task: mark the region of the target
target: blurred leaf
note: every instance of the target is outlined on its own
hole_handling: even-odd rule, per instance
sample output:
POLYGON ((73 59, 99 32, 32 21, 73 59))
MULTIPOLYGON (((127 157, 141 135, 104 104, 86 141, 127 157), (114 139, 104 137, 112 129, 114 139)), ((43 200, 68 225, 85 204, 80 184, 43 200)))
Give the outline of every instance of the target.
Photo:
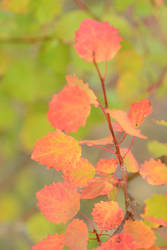
POLYGON ((51 40, 51 41, 45 43, 41 48, 39 58, 42 63, 48 67, 50 67, 58 73, 65 72, 68 64, 69 62, 69 47, 55 40, 51 40))
POLYGON ((44 24, 50 22, 58 15, 59 15, 62 9, 63 5, 63 0, 35 0, 31 0, 30 7, 30 9, 34 12, 34 16, 35 16, 37 20, 40 24, 44 24))
POLYGON ((4 87, 9 95, 14 98, 21 101, 30 102, 34 100, 37 96, 38 95, 36 82, 38 81, 37 76, 34 72, 33 62, 29 61, 30 60, 23 61, 21 60, 10 66, 7 73, 4 78, 2 82, 3 85, 4 83, 4 87))
POLYGON ((25 13, 27 12, 27 8, 30 0, 2 0, 2 9, 5 10, 11 11, 15 13, 25 13))
POLYGON ((120 11, 124 11, 136 1, 134 0, 128 0, 124 1, 120 0, 114 0, 114 6, 116 9, 116 10, 120 11))
POLYGON ((0 217, 0 221, 6 223, 14 220, 19 216, 21 208, 19 199, 14 195, 16 194, 5 193, 1 195, 0 200, 1 200, 0 205, 0 212, 1 210, 0 217))
POLYGON ((119 52, 115 59, 115 67, 117 71, 121 74, 131 72, 133 74, 137 74, 141 71, 143 64, 143 59, 141 55, 134 50, 123 50, 119 52))
POLYGON ((48 132, 52 130, 53 129, 48 121, 46 117, 46 113, 42 112, 36 112, 32 111, 32 112, 28 114, 24 121, 23 127, 21 129, 20 133, 20 137, 22 144, 26 150, 31 151, 33 148, 37 139, 39 139, 44 136, 48 134, 48 132))
POLYGON ((135 15, 140 18, 141 16, 142 18, 152 14, 154 13, 154 8, 151 2, 152 1, 139 0, 141 1, 135 1, 135 15))
POLYGON ((160 157, 164 155, 167 155, 167 145, 164 143, 163 143, 156 141, 149 141, 147 147, 148 145, 148 149, 150 152, 151 153, 156 157, 160 157))
POLYGON ((54 234, 56 232, 60 234, 65 232, 66 225, 62 223, 57 225, 46 220, 44 216, 39 213, 33 215, 26 223, 27 232, 30 238, 36 242, 38 242, 42 240, 42 239, 47 237, 49 233, 50 234, 54 234))
POLYGON ((79 10, 74 10, 61 17, 57 22, 55 26, 55 30, 57 35, 62 41, 67 42, 71 42, 73 41, 75 36, 75 32, 79 27, 81 22, 86 18, 90 18, 90 17, 86 12, 79 10))
MULTIPOLYGON (((124 36, 130 35, 132 31, 130 25, 127 20, 123 16, 117 15, 117 14, 114 10, 113 12, 113 8, 110 8, 102 15, 101 20, 104 21, 108 21, 110 25, 115 26, 113 27, 118 28, 120 36, 121 35, 123 35, 123 40, 125 40, 124 36)), ((123 3, 127 3, 127 1, 120 1, 123 3)), ((132 1, 134 0, 130 0, 128 1, 132 1)), ((120 52, 119 52, 117 56, 118 56, 120 52)))
POLYGON ((116 91, 121 101, 122 103, 122 101, 129 104, 130 103, 134 102, 139 96, 140 98, 140 92, 142 92, 142 87, 143 87, 145 83, 144 80, 140 79, 136 77, 136 74, 134 74, 129 71, 128 73, 122 74, 117 84, 116 91))
POLYGON ((9 98, 8 98, 3 95, 1 96, 0 94, 0 115, 1 113, 0 118, 0 130, 7 130, 13 128, 14 125, 17 118, 17 115, 15 114, 15 110, 9 98))

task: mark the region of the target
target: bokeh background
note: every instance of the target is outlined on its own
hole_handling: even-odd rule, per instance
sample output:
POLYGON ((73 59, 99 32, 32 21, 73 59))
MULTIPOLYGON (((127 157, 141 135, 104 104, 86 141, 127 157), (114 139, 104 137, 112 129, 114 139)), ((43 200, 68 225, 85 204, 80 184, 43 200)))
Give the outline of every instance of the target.
MULTIPOLYGON (((84 62, 77 54, 73 48, 75 31, 79 28, 80 22, 86 18, 90 18, 108 22, 119 29, 119 33, 123 38, 121 50, 108 65, 108 73, 106 83, 109 103, 111 108, 120 108, 126 110, 131 103, 146 97, 150 99, 153 106, 154 112, 142 127, 142 133, 148 136, 148 140, 136 139, 132 150, 140 164, 151 157, 160 157, 167 154, 166 140, 167 134, 167 128, 160 126, 153 122, 154 118, 167 120, 167 0, 157 0, 89 0, 85 1, 77 0, 0 0, 0 7, 0 250, 31 250, 31 245, 45 237, 50 233, 63 232, 64 226, 47 222, 37 209, 35 193, 45 185, 61 179, 61 175, 55 171, 49 170, 31 161, 30 157, 35 141, 53 130, 46 118, 48 110, 48 104, 53 94, 59 91, 65 84, 65 75, 74 73, 80 78, 87 81, 98 97, 102 100, 101 88, 98 77, 92 64, 84 62)), ((86 127, 79 129, 78 134, 71 134, 79 139, 88 138, 94 139, 106 136, 109 132, 100 109, 92 108, 91 115, 88 119, 86 127)), ((166 187, 151 187, 137 175, 129 181, 129 191, 135 198, 139 207, 139 213, 142 211, 145 199, 151 197, 152 193, 164 193, 167 189, 166 187)), ((107 153, 98 149, 83 147, 83 153, 94 165, 99 157, 108 157, 107 153)), ((92 204, 90 201, 83 204, 83 211, 90 211, 92 204)), ((164 246, 163 240, 159 237, 159 244, 164 246)), ((131 139, 127 139, 124 145, 129 145, 131 139)), ((104 72, 104 65, 100 63, 100 69, 104 72)))

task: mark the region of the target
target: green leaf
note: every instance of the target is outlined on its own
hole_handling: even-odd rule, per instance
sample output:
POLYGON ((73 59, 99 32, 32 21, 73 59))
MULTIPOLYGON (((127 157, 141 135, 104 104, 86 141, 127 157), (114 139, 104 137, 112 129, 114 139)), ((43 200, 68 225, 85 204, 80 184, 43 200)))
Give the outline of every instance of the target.
POLYGON ((69 48, 68 46, 61 43, 56 40, 52 40, 50 41, 45 43, 41 48, 40 54, 39 56, 39 60, 46 66, 53 69, 57 73, 65 73, 68 64, 70 59, 69 56, 69 48))
POLYGON ((35 17, 40 24, 44 24, 52 21, 56 16, 60 14, 63 6, 63 0, 35 0, 31 0, 30 7, 30 8, 34 14, 35 17))
POLYGON ((71 42, 73 41, 75 36, 75 32, 79 27, 81 22, 86 18, 90 18, 90 17, 86 12, 79 10, 75 10, 68 13, 67 14, 62 16, 56 23, 55 27, 55 31, 57 35, 62 41, 67 42, 71 42))
POLYGON ((157 141, 149 141, 147 147, 148 145, 148 150, 156 157, 161 157, 159 156, 167 155, 167 145, 163 143, 161 143, 157 141))
POLYGON ((143 216, 146 219, 154 222, 160 225, 167 225, 167 196, 160 194, 153 194, 152 198, 145 201, 146 204, 143 216))
POLYGON ((54 234, 56 232, 60 234, 65 232, 66 225, 62 224, 55 224, 50 222, 46 220, 44 216, 39 213, 38 213, 34 215, 26 222, 26 224, 27 232, 30 238, 36 242, 38 242, 42 240, 42 239, 47 237, 49 233, 50 234, 54 234))
POLYGON ((22 128, 20 132, 20 137, 22 144, 26 150, 31 151, 37 139, 38 139, 48 134, 48 132, 52 130, 53 128, 51 127, 49 122, 46 117, 46 113, 42 112, 31 111, 33 112, 29 113, 24 121, 24 123, 22 128))

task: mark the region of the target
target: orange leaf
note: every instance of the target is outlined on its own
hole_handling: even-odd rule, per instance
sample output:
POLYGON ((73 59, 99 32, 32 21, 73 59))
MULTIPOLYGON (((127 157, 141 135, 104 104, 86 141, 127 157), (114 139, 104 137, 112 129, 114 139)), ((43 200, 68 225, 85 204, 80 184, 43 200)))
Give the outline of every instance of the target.
POLYGON ((134 102, 131 106, 130 110, 128 114, 128 116, 131 121, 133 126, 136 127, 140 126, 143 122, 145 118, 146 117, 152 113, 153 112, 152 107, 149 100, 147 99, 143 99, 145 100, 142 100, 138 102, 134 102))
POLYGON ((58 224, 61 223, 65 223, 69 220, 73 218, 77 213, 80 208, 80 195, 73 186, 66 182, 60 182, 58 183, 54 183, 48 186, 45 186, 43 189, 36 193, 36 194, 38 201, 38 206, 39 206, 42 213, 46 218, 47 220, 58 224))
POLYGON ((87 249, 88 237, 88 230, 86 224, 85 225, 84 221, 78 219, 74 219, 67 227, 65 235, 65 245, 66 245, 72 250, 85 250, 87 249))
MULTIPOLYGON (((152 247, 145 249, 147 248, 140 248, 136 250, 160 250, 160 248, 156 246, 152 246, 152 247)), ((165 249, 164 248, 164 250, 165 250, 165 249)))
POLYGON ((81 80, 80 80, 74 75, 72 76, 67 76, 66 78, 68 83, 64 88, 59 94, 54 95, 49 105, 48 119, 51 123, 52 126, 65 131, 68 133, 73 131, 76 132, 80 126, 84 126, 88 117, 90 113, 90 106, 91 104, 95 104, 97 105, 96 97, 91 89, 89 89, 88 84, 86 84, 81 80))
MULTIPOLYGON (((139 171, 139 168, 138 163, 135 158, 131 151, 129 151, 124 160, 124 165, 125 165, 128 172, 130 172, 135 173, 139 171)), ((123 157, 128 150, 128 148, 121 148, 121 154, 123 157)))
POLYGON ((81 198, 84 199, 92 199, 98 196, 105 195, 109 193, 113 188, 114 187, 113 185, 115 181, 117 180, 112 177, 96 177, 94 178, 88 182, 87 186, 81 192, 81 198))
POLYGON ((113 174, 115 171, 117 167, 117 160, 115 158, 112 158, 108 159, 101 159, 97 162, 96 167, 96 173, 100 175, 104 175, 104 176, 106 175, 113 174))
POLYGON ((108 135, 107 137, 101 139, 93 140, 82 140, 78 143, 83 144, 87 144, 88 146, 99 145, 106 145, 113 144, 113 140, 112 135, 108 135))
POLYGON ((149 161, 145 161, 144 164, 141 165, 140 172, 141 176, 145 179, 146 179, 149 184, 156 185, 162 185, 167 184, 167 167, 158 159, 159 160, 150 159, 149 161))
POLYGON ((120 224, 123 219, 123 210, 121 209, 116 201, 105 201, 107 202, 102 201, 100 202, 95 204, 94 209, 93 207, 92 215, 94 219, 94 221, 97 225, 97 227, 101 230, 110 230, 120 225, 120 224))
POLYGON ((88 181, 89 181, 94 177, 95 173, 95 169, 88 160, 84 158, 80 158, 80 159, 77 163, 75 168, 69 168, 65 174, 64 173, 64 178, 70 182, 74 185, 78 187, 83 187, 87 185, 88 181))
POLYGON ((133 237, 130 235, 123 233, 119 234, 117 234, 108 239, 106 242, 102 243, 100 247, 97 248, 97 250, 136 250, 136 248, 133 241, 133 237))
POLYGON ((47 250, 45 249, 50 250, 59 250, 63 249, 64 245, 64 234, 60 234, 60 235, 56 233, 54 235, 50 235, 46 238, 44 239, 40 242, 33 246, 32 247, 33 250, 47 250))
POLYGON ((69 168, 74 168, 76 164, 79 160, 81 155, 81 149, 77 140, 72 137, 65 134, 59 130, 56 130, 56 132, 51 132, 46 136, 38 140, 34 148, 31 158, 32 159, 40 163, 45 165, 49 168, 54 168, 58 171, 60 170, 64 171, 69 168))
POLYGON ((154 243, 156 239, 156 238, 152 230, 142 221, 136 220, 137 221, 127 220, 124 225, 124 232, 133 236, 135 245, 136 245, 136 248, 147 248, 151 247, 154 243))
POLYGON ((85 19, 81 24, 79 29, 76 33, 75 43, 74 47, 78 53, 80 57, 84 58, 85 61, 93 61, 93 56, 95 56, 95 58, 96 62, 107 61, 113 58, 117 52, 118 52, 121 47, 120 43, 122 39, 122 37, 118 35, 118 29, 116 29, 112 26, 107 23, 109 22, 99 22, 95 20, 85 19))
POLYGON ((140 132, 141 131, 137 129, 132 125, 131 121, 126 113, 127 112, 125 112, 121 110, 113 110, 115 109, 111 110, 107 109, 106 111, 111 115, 111 117, 117 121, 127 134, 145 139, 146 137, 141 134, 140 132))

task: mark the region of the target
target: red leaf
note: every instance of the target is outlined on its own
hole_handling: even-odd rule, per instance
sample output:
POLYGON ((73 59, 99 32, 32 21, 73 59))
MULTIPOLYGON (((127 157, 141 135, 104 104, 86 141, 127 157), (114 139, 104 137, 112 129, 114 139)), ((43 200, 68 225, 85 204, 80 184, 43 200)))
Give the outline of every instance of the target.
POLYGON ((32 159, 40 163, 45 165, 49 168, 55 168, 58 172, 59 170, 63 171, 67 170, 69 168, 75 168, 76 163, 79 161, 81 154, 81 149, 77 140, 72 137, 65 134, 59 130, 56 130, 56 132, 51 132, 46 136, 38 140, 34 148, 31 158, 32 159))
POLYGON ((87 185, 88 181, 89 181, 94 177, 95 173, 95 169, 88 160, 84 158, 80 158, 80 159, 77 163, 75 168, 69 168, 65 174, 64 173, 64 178, 74 185, 78 187, 83 187, 87 185))
POLYGON ((123 219, 123 210, 120 208, 119 207, 117 202, 115 201, 108 201, 106 202, 102 201, 100 202, 95 204, 94 209, 93 207, 92 215, 94 219, 94 221, 97 225, 97 227, 101 230, 110 230, 120 225, 120 224, 123 219))
POLYGON ((155 242, 156 238, 152 230, 142 221, 137 220, 135 221, 127 220, 124 225, 124 232, 133 236, 134 242, 136 246, 136 248, 148 248, 152 246, 155 242))
POLYGON ((131 235, 123 233, 119 234, 117 234, 113 236, 110 238, 99 247, 98 246, 97 250, 136 250, 136 249, 135 245, 133 241, 133 237, 131 235))
POLYGON ((47 220, 58 224, 61 223, 65 223, 69 220, 73 218, 77 213, 80 208, 80 195, 73 186, 66 182, 60 182, 58 183, 54 183, 48 186, 45 186, 43 189, 36 193, 36 194, 38 201, 38 206, 39 206, 42 213, 47 219, 47 220))
POLYGON ((97 162, 96 167, 96 173, 100 175, 104 175, 104 176, 106 175, 113 174, 115 171, 117 167, 117 160, 115 158, 112 158, 108 159, 101 159, 97 162))
POLYGON ((74 47, 78 53, 80 57, 84 58, 85 61, 93 61, 93 56, 95 56, 95 58, 96 62, 107 61, 113 58, 117 52, 118 52, 121 47, 120 43, 122 39, 123 38, 118 35, 118 29, 116 29, 112 26, 109 25, 108 22, 99 22, 94 20, 86 19, 81 23, 79 30, 76 33, 75 43, 74 47))
POLYGON ((106 112, 109 113, 111 117, 117 121, 127 134, 145 139, 146 137, 141 134, 140 132, 141 131, 137 129, 132 125, 131 121, 126 113, 127 112, 125 112, 121 110, 113 110, 115 109, 111 110, 107 109, 106 112))
POLYGON ((49 235, 47 238, 43 239, 43 240, 32 247, 33 250, 59 250, 63 249, 64 245, 64 234, 60 234, 60 235, 56 233, 53 235, 49 235))
POLYGON ((65 237, 65 245, 66 245, 72 250, 87 250, 88 236, 88 230, 86 224, 85 225, 84 221, 78 219, 74 219, 68 226, 66 230, 65 237))
POLYGON ((69 75, 66 79, 68 83, 64 88, 59 94, 54 95, 49 105, 48 119, 51 123, 51 125, 57 128, 65 131, 68 133, 73 131, 76 132, 80 126, 85 126, 86 120, 90 113, 90 105, 93 104, 97 105, 98 104, 96 98, 96 97, 91 89, 89 89, 88 84, 86 84, 81 80, 79 80, 74 74, 73 76, 69 75))
POLYGON ((96 177, 89 181, 86 187, 86 188, 81 191, 81 198, 84 199, 92 199, 98 196, 105 195, 109 193, 113 188, 114 187, 113 185, 117 180, 112 177, 96 177))
POLYGON ((142 100, 138 102, 134 102, 131 106, 130 110, 128 114, 128 116, 131 121, 133 126, 136 127, 140 126, 143 122, 145 118, 153 112, 152 107, 149 100, 147 99, 143 99, 145 100, 142 100))
POLYGON ((141 176, 145 179, 146 179, 149 184, 156 185, 162 185, 167 184, 167 167, 159 160, 150 159, 149 161, 145 161, 144 164, 141 165, 140 172, 141 176))

